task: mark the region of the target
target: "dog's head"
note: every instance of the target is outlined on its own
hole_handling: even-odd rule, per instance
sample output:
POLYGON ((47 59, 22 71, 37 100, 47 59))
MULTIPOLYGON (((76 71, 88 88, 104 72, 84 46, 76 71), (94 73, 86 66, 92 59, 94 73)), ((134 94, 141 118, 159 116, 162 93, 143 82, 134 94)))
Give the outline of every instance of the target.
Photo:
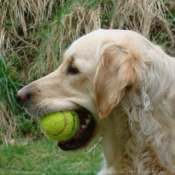
POLYGON ((74 42, 65 53, 61 65, 54 72, 44 77, 29 84, 18 91, 17 95, 27 112, 33 116, 41 116, 58 111, 71 110, 76 110, 82 118, 86 119, 86 116, 90 114, 93 116, 91 120, 92 124, 90 126, 89 133, 86 139, 82 141, 72 148, 70 145, 75 143, 70 142, 66 149, 79 148, 86 144, 92 136, 99 120, 104 117, 109 116, 111 111, 118 105, 124 96, 135 88, 138 84, 141 77, 141 72, 140 68, 142 63, 138 53, 134 47, 132 40, 129 36, 142 37, 134 32, 111 30, 112 31, 104 30, 98 30, 82 37, 74 42))

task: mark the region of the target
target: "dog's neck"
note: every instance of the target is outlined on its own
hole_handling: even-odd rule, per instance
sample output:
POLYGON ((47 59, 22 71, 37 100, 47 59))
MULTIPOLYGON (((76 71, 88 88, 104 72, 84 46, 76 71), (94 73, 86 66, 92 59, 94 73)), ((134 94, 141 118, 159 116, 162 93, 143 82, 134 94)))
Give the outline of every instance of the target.
MULTIPOLYGON (((135 164, 139 164, 139 161, 142 155, 147 157, 148 158, 148 162, 143 162, 140 164, 141 166, 141 171, 149 171, 151 166, 149 160, 150 157, 156 164, 154 168, 158 168, 155 170, 160 170, 160 173, 164 169, 161 167, 155 152, 152 147, 148 147, 146 142, 143 143, 139 142, 138 143, 139 137, 145 137, 144 141, 145 140, 148 140, 149 142, 147 134, 142 131, 142 127, 138 122, 134 122, 130 120, 130 117, 127 110, 121 105, 120 106, 115 108, 108 117, 105 118, 100 121, 100 132, 103 138, 103 146, 104 154, 106 161, 106 171, 111 171, 109 170, 116 172, 116 174, 120 173, 121 174, 126 174, 126 172, 134 171, 137 172, 139 171, 138 167, 134 167, 135 164)), ((159 152, 162 150, 160 145, 159 152)))
POLYGON ((122 169, 123 163, 120 162, 125 162, 127 165, 130 161, 130 160, 125 152, 125 145, 126 147, 128 141, 131 136, 130 127, 128 123, 128 117, 126 113, 123 109, 119 107, 117 110, 113 110, 113 112, 107 117, 100 121, 100 131, 103 138, 103 143, 104 155, 107 161, 107 166, 110 167, 117 167, 118 171, 122 169), (116 158, 117 156, 117 160, 116 158))

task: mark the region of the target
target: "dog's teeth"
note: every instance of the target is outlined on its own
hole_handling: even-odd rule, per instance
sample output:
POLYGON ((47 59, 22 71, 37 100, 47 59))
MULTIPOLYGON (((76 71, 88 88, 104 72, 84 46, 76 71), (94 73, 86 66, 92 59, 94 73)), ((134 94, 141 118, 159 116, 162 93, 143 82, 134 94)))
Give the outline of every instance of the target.
POLYGON ((82 130, 83 129, 86 129, 88 127, 85 125, 81 125, 82 130))
POLYGON ((87 119, 85 120, 87 125, 90 123, 91 119, 87 119))

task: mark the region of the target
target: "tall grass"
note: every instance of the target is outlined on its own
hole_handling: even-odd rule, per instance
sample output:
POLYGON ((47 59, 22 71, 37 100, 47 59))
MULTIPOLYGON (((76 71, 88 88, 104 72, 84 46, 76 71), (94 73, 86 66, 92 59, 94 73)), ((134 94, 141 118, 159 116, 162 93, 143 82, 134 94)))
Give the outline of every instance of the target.
POLYGON ((30 118, 25 116, 17 102, 16 97, 16 93, 19 88, 23 86, 22 82, 21 84, 22 78, 21 80, 20 75, 18 72, 16 63, 18 63, 18 59, 13 59, 12 61, 8 61, 4 58, 0 58, 0 110, 0 141, 5 141, 8 145, 8 140, 17 133, 16 131, 18 130, 18 135, 19 133, 26 134, 31 133, 35 133, 39 130, 37 130, 36 122, 35 120, 31 120, 30 118))
POLYGON ((43 35, 39 50, 39 55, 35 59, 30 68, 29 75, 30 79, 32 77, 32 73, 35 72, 36 73, 33 79, 37 78, 52 71, 58 66, 58 60, 60 60, 60 56, 64 51, 66 47, 76 39, 83 35, 88 33, 96 29, 103 28, 128 29, 133 30, 140 33, 149 39, 155 42, 163 44, 166 46, 167 50, 170 54, 175 55, 174 51, 175 37, 175 14, 170 11, 175 10, 175 1, 171 0, 149 0, 145 1, 129 0, 120 0, 116 1, 110 0, 93 0, 89 1, 85 0, 77 0, 75 1, 66 1, 61 4, 55 11, 49 23, 46 28, 42 34, 43 35))
POLYGON ((18 126, 16 120, 15 115, 19 109, 19 107, 16 102, 16 97, 15 93, 20 86, 22 85, 19 81, 18 77, 17 76, 16 68, 11 64, 14 62, 7 62, 4 58, 0 58, 0 138, 6 138, 3 136, 7 135, 8 136, 15 131, 18 126))
MULTIPOLYGON (((0 20, 0 55, 6 59, 1 59, 1 64, 5 67, 1 71, 0 81, 3 81, 1 87, 1 93, 2 99, 0 103, 0 128, 12 126, 7 132, 3 132, 5 135, 14 133, 15 128, 20 125, 23 129, 27 127, 21 123, 26 123, 26 119, 25 115, 21 113, 21 109, 17 107, 15 99, 16 92, 20 85, 19 82, 25 84, 33 80, 43 76, 54 70, 58 66, 63 52, 75 39, 96 29, 101 28, 128 29, 136 31, 153 41, 164 46, 166 51, 171 55, 175 56, 175 0, 148 0, 144 1, 138 0, 75 0, 45 0, 41 1, 25 0, 18 0, 14 1, 2 0, 0 3, 0 9, 1 13, 0 20), (7 87, 6 80, 9 82, 7 87), (3 60, 8 60, 4 62, 3 60)), ((27 119, 27 126, 31 121, 27 119)))
POLYGON ((28 73, 30 78, 35 79, 47 74, 55 69, 59 65, 60 56, 64 52, 65 48, 69 46, 69 44, 79 37, 90 32, 91 31, 100 28, 100 5, 98 5, 92 9, 87 8, 87 5, 82 3, 78 1, 67 1, 58 6, 57 6, 51 20, 47 24, 43 30, 39 35, 43 37, 39 49, 39 54, 35 58, 35 59, 31 65, 28 73), (35 73, 33 76, 33 72, 35 73))
POLYGON ((8 64, 4 58, 1 58, 0 61, 0 74, 1 80, 0 78, 1 89, 0 94, 2 103, 6 103, 7 101, 7 104, 10 109, 13 113, 16 113, 17 109, 16 108, 16 100, 14 92, 18 91, 17 90, 17 87, 21 86, 21 82, 20 84, 17 80, 17 76, 16 72, 15 67, 11 66, 13 65, 8 65, 8 64))

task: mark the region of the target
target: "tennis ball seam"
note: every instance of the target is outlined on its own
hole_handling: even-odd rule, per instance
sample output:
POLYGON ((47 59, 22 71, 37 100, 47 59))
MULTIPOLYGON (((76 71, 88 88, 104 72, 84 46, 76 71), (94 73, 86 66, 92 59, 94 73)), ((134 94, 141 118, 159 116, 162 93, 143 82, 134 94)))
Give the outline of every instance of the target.
MULTIPOLYGON (((72 121, 73 119, 72 124, 73 124, 71 130, 72 131, 70 131, 68 136, 71 136, 75 129, 76 123, 78 126, 79 123, 77 118, 76 118, 74 113, 72 111, 71 113, 73 117, 72 116, 72 121)), ((75 132, 74 134, 76 134, 75 132)))
MULTIPOLYGON (((41 125, 41 131, 45 133, 46 135, 55 136, 53 137, 58 136, 63 133, 67 124, 67 120, 65 114, 64 116, 62 112, 60 112, 62 115, 62 117, 64 121, 64 126, 60 132, 55 134, 49 134, 49 132, 45 131, 42 127, 41 125)), ((44 119, 47 115, 43 117, 44 119)))
MULTIPOLYGON (((76 121, 74 117, 72 118, 73 122, 72 120, 73 127, 72 127, 70 132, 69 130, 68 138, 71 134, 72 136, 72 131, 74 131, 74 126, 76 121)), ((67 124, 67 117, 66 117, 64 112, 61 112, 65 119, 65 123, 67 124)), ((73 115, 72 111, 71 114, 73 115)), ((65 127, 66 127, 66 126, 65 125, 65 127)), ((64 129, 65 129, 65 128, 64 127, 64 129)))
POLYGON ((60 112, 62 115, 64 119, 64 127, 63 128, 59 133, 55 134, 51 134, 47 133, 47 135, 54 136, 55 137, 56 136, 60 136, 58 135, 62 134, 63 130, 64 131, 67 124, 67 119, 64 113, 65 112, 60 112))
POLYGON ((58 117, 60 112, 60 117, 63 119, 56 120, 53 118, 57 118, 56 115, 56 113, 45 116, 46 118, 47 116, 46 120, 41 120, 44 122, 42 123, 41 124, 41 128, 44 133, 50 138, 55 140, 64 141, 68 140, 69 139, 74 136, 77 132, 80 126, 79 118, 77 113, 73 111, 62 111, 58 112, 58 117), (61 124, 53 124, 58 121, 59 121, 63 124, 61 128, 62 129, 58 131, 60 132, 58 133, 53 134, 52 132, 52 128, 50 131, 49 129, 49 125, 50 119, 53 120, 55 120, 55 122, 50 125, 51 126, 55 127, 56 125, 61 126, 61 124), (50 115, 52 118, 49 119, 50 115), (47 123, 48 121, 48 125, 47 123), (42 127, 43 125, 43 129, 42 127))
POLYGON ((56 135, 60 135, 64 130, 67 124, 67 121, 66 117, 62 111, 61 113, 64 118, 64 125, 63 129, 56 135))

